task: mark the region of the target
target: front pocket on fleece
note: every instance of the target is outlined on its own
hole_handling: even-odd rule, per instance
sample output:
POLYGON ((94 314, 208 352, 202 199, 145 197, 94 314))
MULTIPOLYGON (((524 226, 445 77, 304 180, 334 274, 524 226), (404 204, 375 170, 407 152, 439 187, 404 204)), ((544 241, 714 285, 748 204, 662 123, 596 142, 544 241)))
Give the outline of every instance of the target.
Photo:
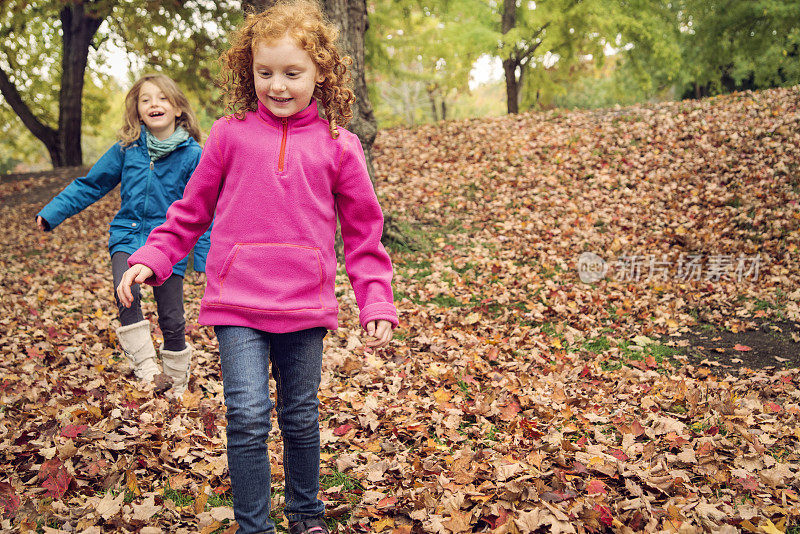
POLYGON ((298 245, 263 243, 239 243, 231 250, 220 273, 219 304, 271 311, 280 311, 287 312, 323 308, 321 301, 321 294, 324 277, 321 253, 318 248, 298 245))

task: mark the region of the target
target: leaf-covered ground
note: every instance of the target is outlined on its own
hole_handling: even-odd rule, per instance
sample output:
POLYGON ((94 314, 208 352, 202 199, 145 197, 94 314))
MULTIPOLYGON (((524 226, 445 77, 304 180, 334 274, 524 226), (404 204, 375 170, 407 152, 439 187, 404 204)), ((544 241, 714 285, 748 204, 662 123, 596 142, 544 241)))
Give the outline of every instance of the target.
MULTIPOLYGON (((798 353, 800 208, 800 94, 796 88, 613 110, 533 113, 381 132, 375 150, 382 206, 403 229, 408 242, 393 246, 396 299, 402 323, 390 348, 375 356, 363 353, 354 299, 343 272, 338 279, 342 327, 327 336, 322 388, 323 490, 333 529, 356 532, 797 532, 800 513, 798 353), (589 283, 581 282, 578 257, 589 251, 606 262, 606 274, 589 283), (755 332, 776 336, 781 355, 751 361, 750 354, 772 350, 734 337, 755 332)), ((191 387, 181 404, 136 386, 117 352, 106 228, 119 200, 113 194, 47 235, 34 232, 33 217, 42 200, 28 193, 47 185, 47 176, 0 182, 0 357, 0 508, 3 530, 51 532, 233 532, 224 448, 224 406, 213 331, 195 323, 202 286, 187 279, 188 335, 198 350, 191 387)), ((276 424, 272 451, 275 509, 283 508, 281 444, 276 424)), ((148 297, 144 309, 153 321, 155 305, 148 297)))

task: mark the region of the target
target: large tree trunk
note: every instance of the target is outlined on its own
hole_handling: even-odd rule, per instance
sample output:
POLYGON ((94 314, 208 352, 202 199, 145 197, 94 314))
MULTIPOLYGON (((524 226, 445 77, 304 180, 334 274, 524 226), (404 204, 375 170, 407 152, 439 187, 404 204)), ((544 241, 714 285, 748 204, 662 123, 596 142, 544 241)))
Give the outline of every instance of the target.
POLYGON ((358 136, 365 152, 369 172, 374 181, 375 174, 372 162, 371 150, 377 135, 377 122, 369 98, 365 77, 365 67, 364 36, 369 26, 368 20, 366 0, 324 0, 324 8, 327 16, 338 25, 341 31, 341 42, 347 54, 353 59, 352 72, 356 101, 353 106, 353 120, 347 127, 358 136))
POLYGON ((95 34, 102 22, 102 18, 95 18, 86 14, 83 3, 73 4, 69 3, 61 10, 60 15, 62 26, 62 39, 63 47, 61 88, 59 102, 59 118, 58 137, 59 151, 63 157, 63 161, 53 162, 54 167, 61 166, 82 166, 81 132, 83 87, 89 47, 95 34))
POLYGON ((19 116, 23 123, 33 135, 43 143, 47 149, 54 167, 60 167, 64 166, 62 154, 59 150, 58 132, 53 128, 41 122, 32 112, 22 99, 15 85, 9 78, 4 70, 0 66, 0 92, 14 112, 19 116))
POLYGON ((16 86, 0 67, 0 91, 8 104, 20 118, 29 131, 46 146, 54 168, 82 165, 81 134, 83 85, 89 47, 96 32, 103 20, 104 16, 97 18, 87 15, 82 3, 67 3, 60 13, 60 18, 62 25, 62 71, 59 104, 59 117, 58 130, 40 121, 21 97, 16 86))
MULTIPOLYGON (((519 65, 514 46, 510 45, 504 54, 503 62, 502 62, 505 75, 507 102, 507 111, 510 115, 518 113, 519 90, 520 90, 516 72, 519 65)), ((504 0, 501 27, 502 34, 506 34, 516 26, 516 0, 504 0)))

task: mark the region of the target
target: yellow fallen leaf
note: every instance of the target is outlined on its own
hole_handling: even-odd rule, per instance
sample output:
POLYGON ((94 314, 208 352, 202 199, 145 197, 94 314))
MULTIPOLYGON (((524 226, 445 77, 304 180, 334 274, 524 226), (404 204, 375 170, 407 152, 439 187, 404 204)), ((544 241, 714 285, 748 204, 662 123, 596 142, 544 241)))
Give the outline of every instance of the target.
POLYGON ((757 531, 766 534, 785 534, 785 530, 779 530, 776 526, 770 519, 765 519, 766 524, 760 524, 757 531))
POLYGON ((371 524, 375 532, 380 532, 388 528, 394 528, 394 519, 389 517, 385 517, 371 524))
POLYGON ((463 324, 467 325, 471 325, 476 323, 480 321, 481 316, 479 312, 475 312, 471 313, 464 319, 463 324))

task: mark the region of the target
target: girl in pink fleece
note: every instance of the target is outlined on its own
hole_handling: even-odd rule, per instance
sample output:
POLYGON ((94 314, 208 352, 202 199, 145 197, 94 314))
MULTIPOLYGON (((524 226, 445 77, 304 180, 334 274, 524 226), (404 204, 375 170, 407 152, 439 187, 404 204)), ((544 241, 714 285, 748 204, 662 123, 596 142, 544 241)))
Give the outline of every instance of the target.
POLYGON ((227 416, 228 458, 236 519, 241 533, 274 532, 275 526, 269 516, 270 478, 267 444, 272 406, 268 388, 270 366, 277 385, 277 415, 284 443, 286 514, 292 534, 328 531, 322 519, 324 504, 318 499, 320 450, 317 394, 321 373, 322 341, 328 330, 337 328, 338 305, 334 292, 336 265, 334 242, 337 214, 341 224, 346 267, 360 310, 360 323, 368 335, 367 351, 387 345, 398 322, 391 289, 392 265, 381 241, 383 217, 368 174, 363 151, 357 136, 339 126, 351 120, 348 62, 335 45, 337 32, 311 0, 280 2, 263 13, 248 15, 229 50, 222 55, 224 84, 233 113, 213 123, 199 163, 181 198, 170 207, 165 223, 151 232, 146 244, 129 258, 129 268, 117 289, 122 304, 130 305, 132 283, 162 284, 171 274, 173 265, 183 258, 214 220, 206 269, 207 283, 199 317, 200 323, 214 325, 219 342, 227 416), (327 120, 318 117, 318 104, 322 104, 327 120))

